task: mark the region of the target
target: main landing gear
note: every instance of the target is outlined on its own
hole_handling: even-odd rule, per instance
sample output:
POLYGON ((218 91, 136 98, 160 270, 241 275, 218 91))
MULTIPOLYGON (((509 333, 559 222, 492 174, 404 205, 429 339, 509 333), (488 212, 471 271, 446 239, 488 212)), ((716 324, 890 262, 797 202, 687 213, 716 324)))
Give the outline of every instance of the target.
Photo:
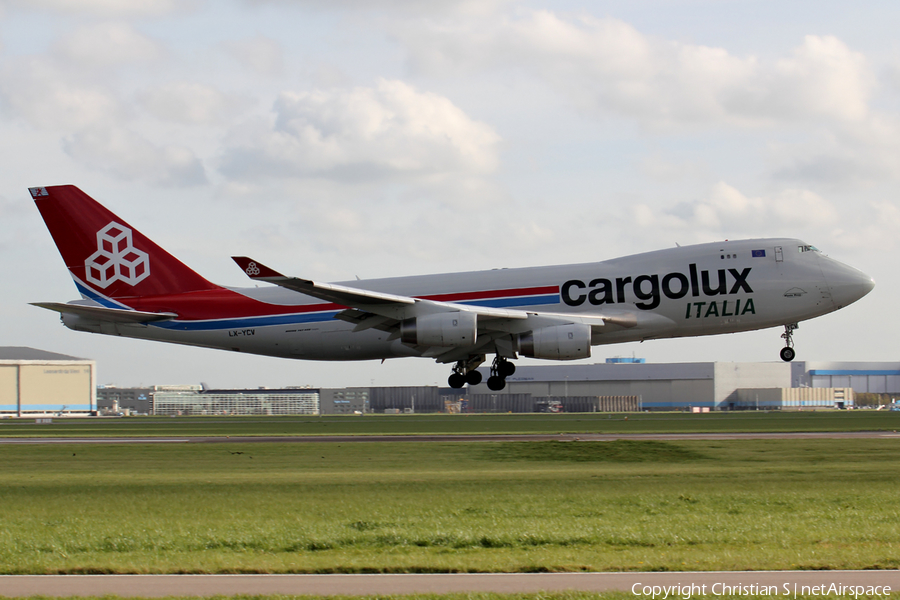
POLYGON ((788 324, 784 326, 785 331, 781 336, 785 341, 785 347, 780 352, 780 356, 783 361, 788 362, 792 361, 797 354, 793 348, 793 332, 799 328, 799 324, 793 323, 795 324, 788 324))
POLYGON ((515 364, 502 357, 496 356, 491 367, 491 375, 487 381, 488 388, 493 391, 498 391, 504 389, 506 384, 506 378, 514 374, 516 369, 515 364))
MULTIPOLYGON (((482 374, 475 369, 485 360, 483 355, 466 361, 462 360, 457 362, 448 380, 449 387, 458 389, 467 384, 476 386, 482 382, 482 374)), ((493 361, 487 383, 488 388, 493 391, 498 391, 504 389, 506 382, 506 378, 514 374, 516 369, 515 364, 504 358, 498 356, 493 361)))
POLYGON ((479 356, 473 357, 468 360, 459 360, 453 368, 453 371, 448 380, 448 385, 452 388, 457 389, 462 388, 465 384, 474 385, 478 385, 482 380, 482 374, 475 369, 485 360, 484 354, 479 356))

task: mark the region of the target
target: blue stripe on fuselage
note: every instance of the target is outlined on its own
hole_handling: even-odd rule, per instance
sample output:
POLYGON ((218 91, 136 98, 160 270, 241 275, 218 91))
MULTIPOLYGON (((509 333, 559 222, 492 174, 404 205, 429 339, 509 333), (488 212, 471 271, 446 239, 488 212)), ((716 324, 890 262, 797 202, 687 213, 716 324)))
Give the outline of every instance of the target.
POLYGON ((245 328, 308 323, 332 320, 339 311, 331 311, 319 313, 300 313, 281 315, 254 317, 246 317, 201 321, 180 321, 176 320, 148 323, 149 326, 171 330, 192 331, 245 328))
POLYGON ((550 294, 552 295, 505 298, 500 298, 492 300, 480 300, 456 302, 458 304, 473 306, 481 306, 495 308, 502 308, 526 306, 538 306, 554 304, 560 304, 560 294, 550 294))

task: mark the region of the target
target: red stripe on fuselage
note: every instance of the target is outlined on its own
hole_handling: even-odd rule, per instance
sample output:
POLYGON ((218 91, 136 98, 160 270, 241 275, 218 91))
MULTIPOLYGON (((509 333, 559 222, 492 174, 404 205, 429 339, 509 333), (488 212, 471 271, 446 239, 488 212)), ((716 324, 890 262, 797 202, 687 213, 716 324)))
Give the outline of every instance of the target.
POLYGON ((495 299, 518 296, 540 295, 544 294, 559 293, 559 286, 544 286, 539 287, 471 292, 453 293, 423 296, 419 296, 419 298, 430 300, 446 302, 452 302, 469 301, 483 299, 495 299))
POLYGON ((152 312, 173 312, 179 315, 179 320, 208 320, 255 316, 279 315, 342 310, 347 307, 332 303, 285 305, 266 303, 225 288, 172 295, 150 296, 131 299, 118 298, 118 300, 137 310, 152 312))
MULTIPOLYGON (((299 314, 343 310, 349 307, 333 303, 323 303, 290 305, 270 304, 244 295, 226 288, 217 288, 171 295, 146 296, 131 298, 117 298, 118 301, 134 309, 149 312, 173 312, 179 315, 179 320, 209 320, 253 316, 264 316, 286 314, 299 314)), ((440 294, 418 297, 423 299, 446 302, 456 302, 558 293, 559 286, 540 287, 440 294)))

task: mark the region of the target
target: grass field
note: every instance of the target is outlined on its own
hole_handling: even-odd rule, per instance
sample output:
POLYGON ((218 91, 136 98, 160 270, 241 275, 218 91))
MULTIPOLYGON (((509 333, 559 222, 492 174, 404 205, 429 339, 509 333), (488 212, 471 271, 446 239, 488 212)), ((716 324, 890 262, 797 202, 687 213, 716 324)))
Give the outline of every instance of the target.
POLYGON ((7 573, 209 572, 363 572, 900 568, 900 456, 897 438, 855 440, 801 440, 446 443, 292 444, 145 444, 0 446, 0 570, 7 573))
POLYGON ((0 437, 35 437, 39 436, 76 437, 90 436, 105 437, 136 436, 311 435, 435 434, 572 433, 766 432, 865 431, 891 431, 900 429, 900 412, 859 410, 855 411, 778 412, 741 411, 700 414, 678 413, 640 413, 620 414, 598 413, 564 414, 468 414, 458 415, 436 414, 410 415, 322 416, 252 417, 187 417, 79 418, 57 419, 51 424, 37 424, 31 419, 0 419, 0 437))

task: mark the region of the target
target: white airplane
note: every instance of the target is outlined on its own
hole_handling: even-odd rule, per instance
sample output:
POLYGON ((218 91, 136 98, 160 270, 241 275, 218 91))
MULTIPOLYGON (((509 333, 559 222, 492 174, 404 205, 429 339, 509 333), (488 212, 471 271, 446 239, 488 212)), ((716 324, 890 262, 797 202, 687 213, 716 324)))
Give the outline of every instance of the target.
POLYGON ((493 353, 488 388, 502 390, 518 355, 549 360, 588 359, 592 345, 728 333, 784 326, 782 360, 791 361, 795 355, 792 336, 798 322, 832 312, 858 300, 872 290, 875 282, 862 272, 823 255, 816 248, 796 239, 760 239, 711 243, 666 249, 600 262, 331 283, 286 276, 248 257, 233 258, 252 280, 275 284, 258 288, 225 288, 208 281, 73 185, 29 188, 31 193, 83 299, 65 303, 33 303, 60 313, 63 324, 74 330, 307 360, 361 360, 424 356, 453 366, 449 386, 477 385, 483 377, 477 368, 493 353))

